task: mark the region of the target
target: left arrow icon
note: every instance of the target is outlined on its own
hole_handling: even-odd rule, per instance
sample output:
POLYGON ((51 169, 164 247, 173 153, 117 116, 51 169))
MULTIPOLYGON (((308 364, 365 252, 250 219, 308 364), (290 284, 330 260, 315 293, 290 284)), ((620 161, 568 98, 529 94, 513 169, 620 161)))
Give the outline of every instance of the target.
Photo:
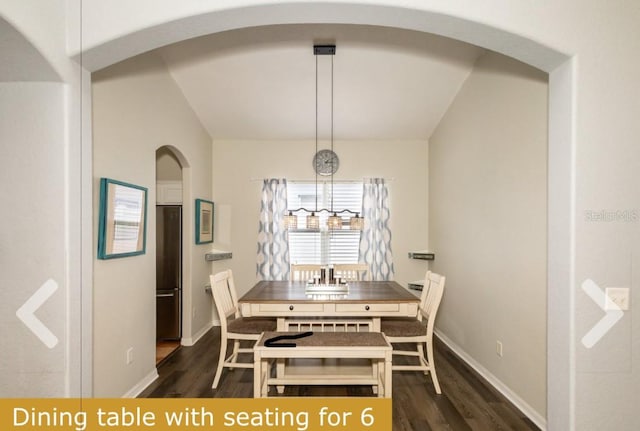
POLYGON ((58 343, 58 339, 34 314, 46 300, 52 296, 58 288, 58 284, 53 280, 49 278, 16 312, 16 316, 50 349, 54 348, 58 343))

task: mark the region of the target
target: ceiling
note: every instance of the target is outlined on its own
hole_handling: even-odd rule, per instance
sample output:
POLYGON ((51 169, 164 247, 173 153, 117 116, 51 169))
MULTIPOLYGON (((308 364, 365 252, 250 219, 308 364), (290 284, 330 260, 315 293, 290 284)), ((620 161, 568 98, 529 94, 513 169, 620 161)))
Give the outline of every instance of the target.
POLYGON ((314 138, 316 110, 316 59, 318 63, 318 132, 320 139, 329 139, 331 128, 331 62, 333 58, 334 88, 334 139, 339 140, 399 140, 428 139, 469 74, 475 62, 485 51, 472 45, 425 33, 383 27, 348 25, 312 25, 268 26, 229 31, 181 42, 158 50, 173 77, 197 115, 213 139, 297 140, 314 138), (314 56, 313 44, 331 43, 336 45, 336 56, 314 56))

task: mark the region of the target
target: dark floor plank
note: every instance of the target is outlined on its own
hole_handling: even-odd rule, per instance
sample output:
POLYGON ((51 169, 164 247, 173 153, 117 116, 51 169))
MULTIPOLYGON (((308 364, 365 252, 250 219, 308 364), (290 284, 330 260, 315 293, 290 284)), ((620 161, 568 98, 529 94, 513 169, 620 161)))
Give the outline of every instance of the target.
POLYGON ((489 429, 497 431, 506 430, 510 429, 507 423, 494 410, 486 401, 484 395, 476 390, 477 385, 467 379, 468 376, 464 369, 455 368, 450 362, 443 360, 439 360, 437 368, 438 374, 441 378, 443 390, 449 397, 456 408, 465 417, 466 421, 474 429, 489 429))
MULTIPOLYGON (((393 431, 455 431, 538 430, 538 428, 505 398, 441 342, 435 340, 435 359, 443 394, 436 394, 430 376, 419 372, 393 372, 393 431)), ((187 398, 248 398, 253 396, 253 369, 224 370, 217 389, 211 389, 219 352, 220 330, 217 326, 209 331, 193 346, 181 348, 159 365, 158 372, 160 377, 141 393, 141 397, 158 398, 182 397, 187 398)), ((315 396, 374 396, 369 386, 288 386, 280 397, 315 396)))

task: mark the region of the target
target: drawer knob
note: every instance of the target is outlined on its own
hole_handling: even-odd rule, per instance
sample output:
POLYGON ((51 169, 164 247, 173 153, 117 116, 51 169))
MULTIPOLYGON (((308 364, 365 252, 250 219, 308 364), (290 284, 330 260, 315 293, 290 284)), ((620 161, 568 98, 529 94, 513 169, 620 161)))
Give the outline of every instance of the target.
POLYGON ((368 305, 366 305, 365 308, 365 310, 369 311, 370 310, 370 306, 368 305))
POLYGON ((292 305, 290 305, 289 308, 290 311, 293 311, 294 310, 294 306, 292 305))

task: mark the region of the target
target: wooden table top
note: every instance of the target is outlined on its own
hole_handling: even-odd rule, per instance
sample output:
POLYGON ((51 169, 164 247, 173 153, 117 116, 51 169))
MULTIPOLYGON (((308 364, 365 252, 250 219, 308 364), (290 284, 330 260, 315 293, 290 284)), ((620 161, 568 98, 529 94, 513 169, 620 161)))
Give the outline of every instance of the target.
POLYGON ((336 303, 369 303, 378 302, 383 303, 387 302, 400 303, 418 303, 419 299, 394 281, 367 281, 349 282, 349 290, 347 294, 321 295, 310 296, 305 293, 306 281, 260 281, 250 290, 237 301, 241 303, 259 303, 302 302, 306 303, 313 302, 336 303))

